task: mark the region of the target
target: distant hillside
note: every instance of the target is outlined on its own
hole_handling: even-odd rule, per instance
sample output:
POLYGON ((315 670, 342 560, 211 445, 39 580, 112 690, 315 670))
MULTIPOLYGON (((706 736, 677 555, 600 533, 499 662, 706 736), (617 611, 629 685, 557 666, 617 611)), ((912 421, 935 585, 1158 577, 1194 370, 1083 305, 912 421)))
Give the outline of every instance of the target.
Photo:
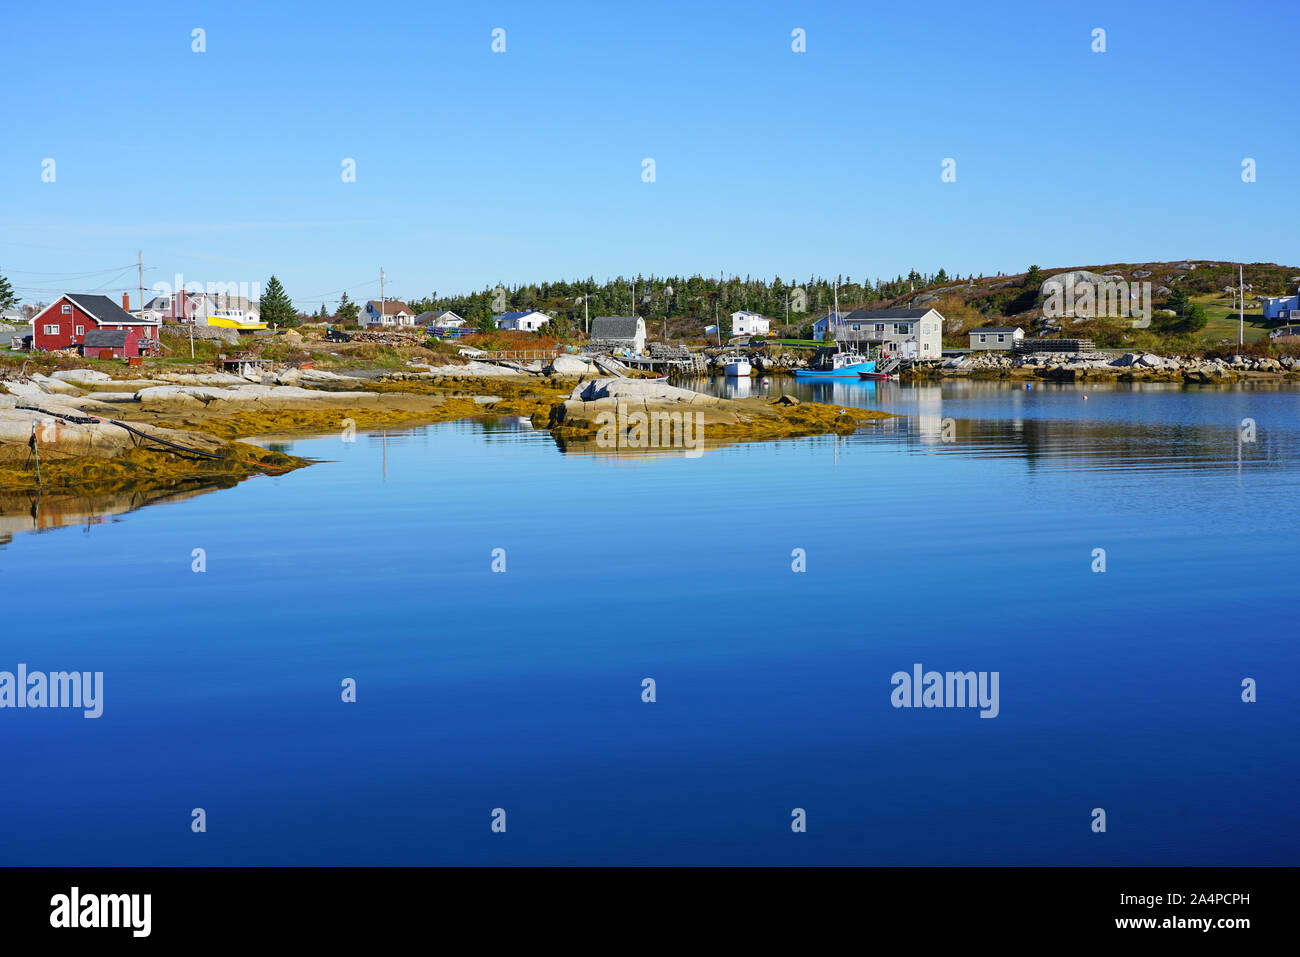
MULTIPOLYGON (((1091 337, 1101 346, 1119 347, 1171 341, 1187 344, 1213 344, 1229 337, 1236 342, 1238 265, 1234 263, 1195 260, 1167 262, 1115 263, 1037 269, 1034 273, 978 278, 964 282, 930 286, 896 298, 883 305, 909 308, 936 307, 945 317, 945 340, 954 345, 964 345, 967 331, 983 326, 1022 326, 1029 335, 1091 337), (1135 330, 1129 318, 1121 316, 1052 316, 1045 314, 1053 279, 1059 288, 1076 283, 1099 281, 1150 284, 1152 323, 1147 330, 1135 330), (1169 307, 1181 306, 1181 313, 1169 307)), ((1300 284, 1300 267, 1256 262, 1242 267, 1248 342, 1267 335, 1258 298, 1295 294, 1300 284)))
MULTIPOLYGON (((945 339, 948 345, 966 345, 968 329, 989 325, 1019 325, 1036 334, 1088 337, 1105 347, 1143 346, 1164 349, 1217 345, 1226 338, 1236 341, 1235 318, 1229 327, 1228 313, 1235 310, 1236 264, 1197 260, 1042 268, 1030 273, 974 277, 949 276, 942 268, 931 274, 914 271, 889 279, 855 280, 849 276, 765 279, 748 276, 644 276, 529 283, 452 296, 405 297, 415 312, 452 310, 484 330, 493 328, 492 317, 503 312, 537 310, 554 317, 545 333, 562 339, 582 332, 590 316, 637 314, 646 321, 649 334, 676 340, 699 340, 716 318, 727 335, 732 311, 750 310, 774 319, 774 332, 808 339, 813 321, 826 314, 837 300, 841 309, 936 306, 945 316, 945 339), (1087 272, 1116 281, 1151 283, 1152 326, 1137 331, 1124 319, 1061 317, 1054 323, 1044 313, 1043 280, 1071 272, 1087 272), (1158 313, 1176 305, 1173 317, 1158 313)), ((1300 267, 1258 262, 1245 267, 1248 340, 1267 336, 1254 296, 1293 294, 1300 283, 1300 267)))

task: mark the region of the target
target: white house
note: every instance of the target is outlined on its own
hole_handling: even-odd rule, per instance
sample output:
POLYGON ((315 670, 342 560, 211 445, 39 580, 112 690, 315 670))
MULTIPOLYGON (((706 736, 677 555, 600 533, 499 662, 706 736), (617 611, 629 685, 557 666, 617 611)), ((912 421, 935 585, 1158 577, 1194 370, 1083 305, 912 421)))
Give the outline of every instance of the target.
POLYGON ((551 317, 543 313, 535 311, 528 311, 524 312, 508 312, 493 318, 497 328, 503 330, 530 331, 537 331, 545 324, 550 321, 551 317))
POLYGON ((986 327, 973 330, 969 333, 970 341, 970 347, 971 351, 1013 350, 1016 343, 1024 338, 1024 332, 1022 328, 1016 327, 986 327))
POLYGON ((1287 297, 1267 297, 1262 299, 1263 318, 1267 321, 1284 321, 1300 317, 1300 293, 1287 297))
POLYGON ((182 294, 178 293, 156 296, 145 304, 138 318, 153 323, 177 323, 188 321, 203 325, 216 307, 214 300, 204 292, 187 291, 182 294))
POLYGON ((626 350, 638 355, 644 351, 646 340, 646 328, 643 318, 635 316, 605 316, 592 318, 590 343, 593 347, 611 350, 626 350))
POLYGON ((834 327, 834 337, 839 342, 878 348, 886 354, 908 358, 940 358, 942 349, 942 315, 933 308, 903 309, 854 310, 840 317, 840 321, 834 327))
POLYGON ((770 329, 770 320, 760 314, 745 309, 731 313, 732 331, 733 336, 767 335, 770 329))
POLYGON ((408 305, 401 301, 387 300, 383 302, 372 300, 366 304, 359 317, 360 323, 365 326, 414 326, 416 317, 408 305))
POLYGON ((420 314, 416 319, 416 324, 420 326, 439 328, 460 328, 465 325, 466 320, 450 310, 441 312, 430 311, 420 314))

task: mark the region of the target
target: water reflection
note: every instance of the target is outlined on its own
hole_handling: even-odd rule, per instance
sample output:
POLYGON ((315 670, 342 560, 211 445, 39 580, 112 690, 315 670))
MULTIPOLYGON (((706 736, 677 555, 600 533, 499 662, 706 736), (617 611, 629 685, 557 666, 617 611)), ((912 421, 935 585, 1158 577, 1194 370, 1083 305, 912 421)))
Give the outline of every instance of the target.
POLYGON ((190 498, 227 486, 216 482, 190 486, 183 490, 169 489, 106 493, 94 495, 68 491, 20 492, 0 492, 0 547, 9 544, 16 533, 39 532, 78 524, 87 528, 117 520, 117 516, 151 505, 190 498))
MULTIPOLYGON (((1163 382, 1102 383, 1024 382, 1001 380, 952 379, 914 383, 819 380, 774 377, 753 382, 754 395, 791 395, 798 399, 891 412, 900 417, 880 420, 862 428, 849 441, 849 445, 885 442, 911 451, 931 451, 981 458, 1010 457, 1023 459, 1029 468, 1132 469, 1291 467, 1300 455, 1300 415, 1295 404, 1300 388, 1294 381, 1262 380, 1206 387, 1163 382)), ((679 383, 702 392, 725 395, 730 380, 702 378, 679 383)))

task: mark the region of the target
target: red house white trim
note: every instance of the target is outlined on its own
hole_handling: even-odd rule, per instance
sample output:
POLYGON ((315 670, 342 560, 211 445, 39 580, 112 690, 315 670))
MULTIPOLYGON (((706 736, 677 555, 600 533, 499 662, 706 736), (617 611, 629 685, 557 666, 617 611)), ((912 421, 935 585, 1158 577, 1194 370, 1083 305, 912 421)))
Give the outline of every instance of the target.
POLYGON ((160 323, 136 318, 105 296, 93 294, 63 294, 32 319, 33 348, 39 350, 58 350, 84 346, 86 332, 90 330, 133 330, 136 338, 157 340, 160 330, 160 323))

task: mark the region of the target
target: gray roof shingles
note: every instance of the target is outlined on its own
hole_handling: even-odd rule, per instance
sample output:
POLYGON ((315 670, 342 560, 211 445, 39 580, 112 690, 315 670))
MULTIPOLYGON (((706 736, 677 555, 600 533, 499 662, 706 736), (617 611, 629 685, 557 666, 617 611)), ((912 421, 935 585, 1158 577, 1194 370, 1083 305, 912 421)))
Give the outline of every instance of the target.
POLYGON ((104 324, 139 323, 139 319, 123 310, 121 306, 108 297, 102 295, 84 294, 65 294, 84 310, 104 324))
POLYGON ((631 340, 636 338, 637 333, 638 317, 632 316, 601 316, 592 319, 591 332, 591 339, 624 339, 631 340))

